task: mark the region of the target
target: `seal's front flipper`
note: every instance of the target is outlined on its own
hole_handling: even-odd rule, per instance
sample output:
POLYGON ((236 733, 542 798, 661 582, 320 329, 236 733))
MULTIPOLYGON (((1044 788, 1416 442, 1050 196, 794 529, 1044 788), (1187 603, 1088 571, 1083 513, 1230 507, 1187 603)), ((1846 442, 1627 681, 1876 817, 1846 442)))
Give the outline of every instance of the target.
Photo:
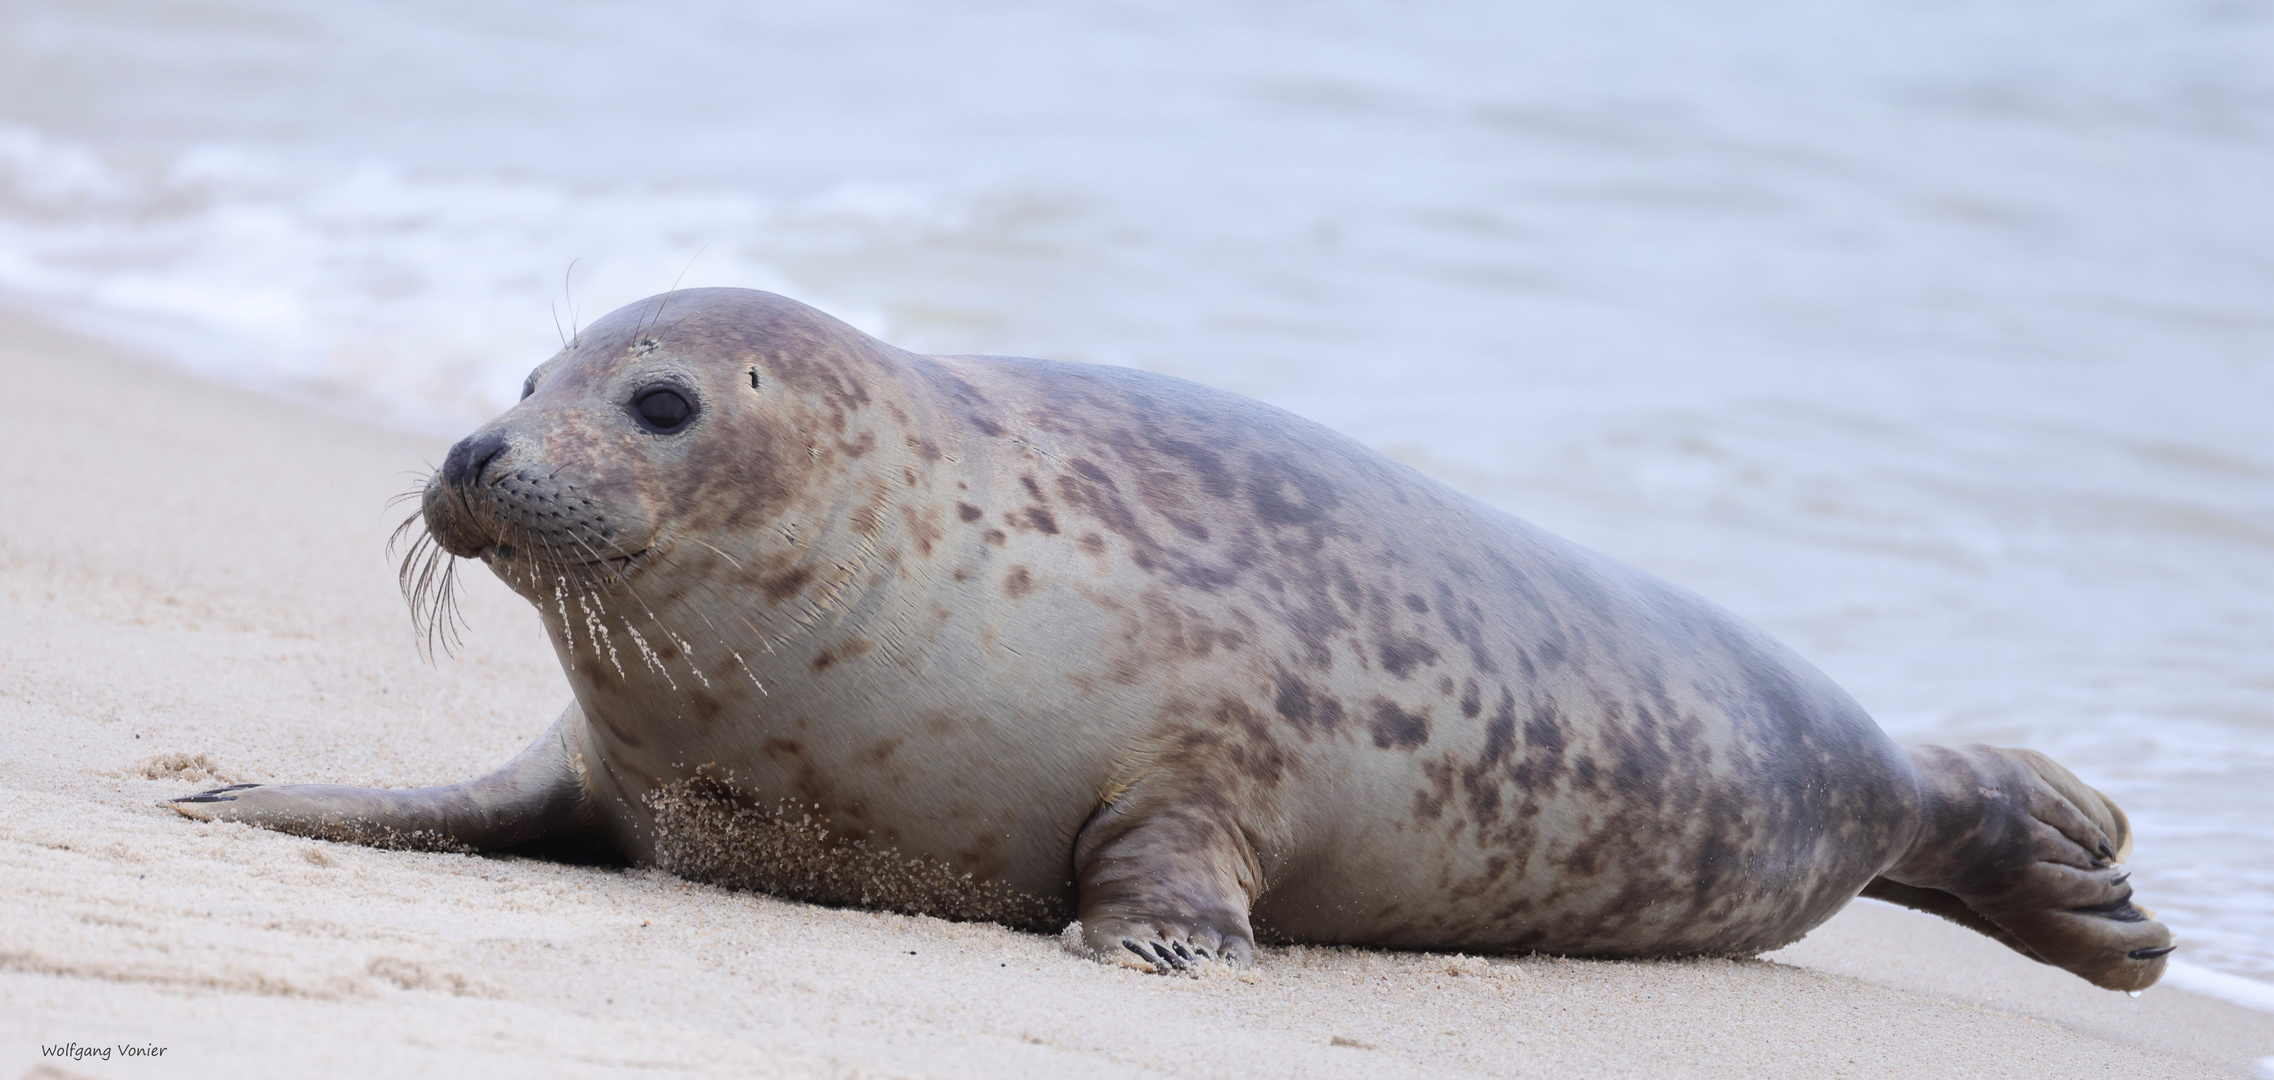
POLYGON ((1170 791, 1145 791, 1142 785, 1097 812, 1076 839, 1075 853, 1079 923, 1069 929, 1070 943, 1094 959, 1165 974, 1193 970, 1214 962, 1245 964, 1252 960, 1254 934, 1249 921, 1250 906, 1262 890, 1263 872, 1250 839, 1228 810, 1207 800, 1179 800, 1170 791))
POLYGON ((2063 968, 2108 989, 2141 990, 2157 982, 2173 949, 2169 929, 2133 903, 2128 871, 2116 864, 2130 852, 2129 822, 2115 804, 2037 751, 1972 746, 1957 749, 1928 746, 1911 751, 1922 798, 1920 832, 1908 850, 1863 894, 1938 914, 1989 935, 2032 958, 2063 968))
POLYGON ((329 785, 232 785, 165 803, 185 816, 204 821, 233 821, 315 838, 397 848, 469 851, 501 848, 597 824, 578 767, 575 740, 584 723, 579 708, 573 704, 542 737, 500 769, 481 778, 451 785, 402 791, 329 785))

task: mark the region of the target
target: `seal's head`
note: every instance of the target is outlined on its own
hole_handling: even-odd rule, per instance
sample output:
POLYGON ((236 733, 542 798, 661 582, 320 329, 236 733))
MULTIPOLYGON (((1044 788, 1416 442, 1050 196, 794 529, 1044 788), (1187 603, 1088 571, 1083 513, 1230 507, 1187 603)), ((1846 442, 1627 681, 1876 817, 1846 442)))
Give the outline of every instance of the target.
POLYGON ((543 605, 561 588, 619 588, 681 544, 697 544, 723 557, 738 558, 811 487, 822 446, 841 445, 861 425, 862 377, 894 350, 817 311, 773 294, 735 288, 683 291, 634 303, 602 319, 528 376, 520 403, 454 446, 419 495, 426 535, 404 562, 403 579, 415 610, 430 618, 448 608, 448 556, 480 559, 517 591, 543 605))

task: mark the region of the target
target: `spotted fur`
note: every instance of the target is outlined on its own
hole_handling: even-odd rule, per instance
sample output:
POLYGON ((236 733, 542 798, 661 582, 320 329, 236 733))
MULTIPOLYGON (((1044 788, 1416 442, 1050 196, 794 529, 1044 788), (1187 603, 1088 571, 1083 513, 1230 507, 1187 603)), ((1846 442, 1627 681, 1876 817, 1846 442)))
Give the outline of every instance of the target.
MULTIPOLYGON (((1134 954, 1165 970, 1197 955, 1240 958, 1255 939, 1626 957, 1750 953, 1794 941, 1878 879, 1896 899, 2007 927, 2045 899, 1999 875, 2032 822, 2095 799, 1983 751, 1964 767, 2003 769, 2018 799, 1970 795, 1952 758, 1912 759, 1821 673, 1755 629, 1694 595, 1490 509, 1321 426, 1246 398, 1142 371, 1018 359, 914 356, 768 293, 700 289, 618 311, 533 375, 530 397, 467 441, 426 491, 426 526, 446 550, 483 559, 538 608, 569 675, 582 803, 632 859, 823 901, 987 918, 1043 929, 1075 912, 1100 955, 1134 954), (628 402, 657 384, 681 388, 697 410, 685 429, 659 436, 628 420, 628 402), (1953 870, 1918 855, 1988 828, 1953 870)), ((2115 963, 2089 923, 2056 951, 2095 950, 2104 985, 2154 978, 2161 956, 2115 963)))

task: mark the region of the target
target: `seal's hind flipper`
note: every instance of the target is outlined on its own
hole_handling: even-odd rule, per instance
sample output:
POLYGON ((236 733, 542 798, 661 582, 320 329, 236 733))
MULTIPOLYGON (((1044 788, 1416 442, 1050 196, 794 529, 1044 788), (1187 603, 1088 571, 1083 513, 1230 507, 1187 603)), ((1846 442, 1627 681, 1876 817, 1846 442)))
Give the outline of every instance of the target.
POLYGON ((1931 912, 1991 936, 2030 957, 2063 968, 2108 989, 2140 990, 2159 980, 2172 947, 2170 930, 2132 902, 2129 873, 2116 864, 2132 846, 2128 820, 2115 804, 2037 751, 1972 746, 1957 749, 1930 746, 1911 751, 1922 795, 1920 831, 1908 850, 1862 894, 1931 912))
POLYGON ((582 727, 581 711, 573 704, 544 735, 503 767, 483 777, 453 785, 405 790, 389 790, 330 785, 230 785, 163 803, 185 816, 203 821, 233 821, 309 837, 395 848, 471 851, 502 848, 598 824, 588 802, 581 774, 573 762, 575 731, 582 727))
POLYGON ((1880 900, 1936 915, 1982 934, 2040 963, 2053 963, 1986 917, 1975 911, 1955 895, 1939 890, 1903 884, 1881 876, 1868 883, 1859 895, 1865 898, 1880 900))

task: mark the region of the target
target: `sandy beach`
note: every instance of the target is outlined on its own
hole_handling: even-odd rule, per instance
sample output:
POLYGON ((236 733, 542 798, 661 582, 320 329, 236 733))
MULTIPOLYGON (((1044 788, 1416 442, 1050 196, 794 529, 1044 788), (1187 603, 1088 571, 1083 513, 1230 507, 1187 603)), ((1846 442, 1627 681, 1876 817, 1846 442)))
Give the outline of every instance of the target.
POLYGON ((2274 1048, 2274 1017, 2161 986, 2136 999, 2105 992, 1923 915, 1860 902, 1797 945, 1759 960, 1629 964, 1269 947, 1255 969, 1190 980, 1144 976, 1071 957, 1051 938, 938 920, 825 909, 686 883, 662 874, 525 859, 377 851, 180 818, 158 801, 224 782, 305 780, 406 787, 462 779, 502 762, 550 723, 567 693, 532 613, 477 568, 467 579, 465 646, 430 665, 418 654, 385 550, 388 497, 417 483, 446 448, 187 376, 17 314, 0 315, 0 372, 15 402, 0 432, 0 760, 0 912, 0 1076, 809 1075, 844 1076, 2241 1076, 2274 1048), (42 1056, 63 1044, 111 1049, 107 1059, 42 1056), (164 1053, 121 1057, 121 1044, 164 1053))

